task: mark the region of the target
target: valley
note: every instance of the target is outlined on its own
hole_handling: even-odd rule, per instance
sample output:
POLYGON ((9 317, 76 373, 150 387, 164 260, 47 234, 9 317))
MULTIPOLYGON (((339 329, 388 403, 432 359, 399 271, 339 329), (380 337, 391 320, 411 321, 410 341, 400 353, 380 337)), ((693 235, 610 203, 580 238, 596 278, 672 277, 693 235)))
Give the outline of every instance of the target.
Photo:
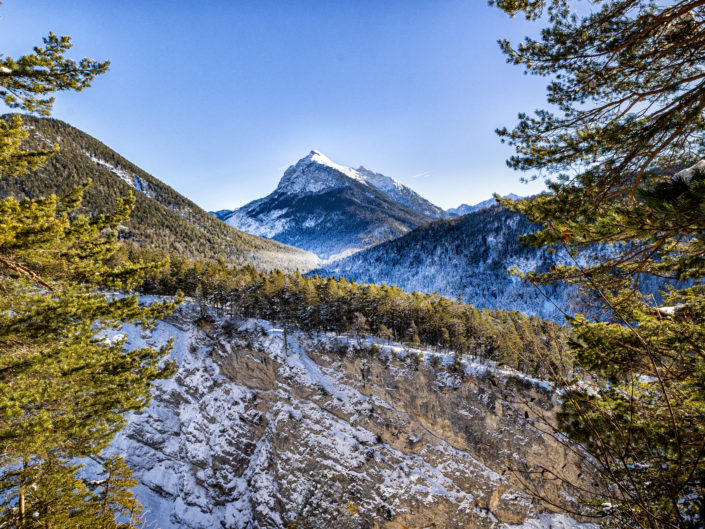
MULTIPOLYGON (((165 529, 273 529, 319 527, 399 529, 405 527, 527 529, 552 527, 592 529, 588 519, 575 514, 583 488, 569 485, 579 475, 588 490, 597 486, 562 439, 552 436, 557 398, 530 344, 541 342, 555 361, 563 354, 563 329, 517 312, 481 311, 434 294, 411 294, 380 283, 399 284, 403 289, 450 292, 458 285, 416 284, 408 280, 448 276, 448 265, 473 268, 478 285, 493 283, 511 295, 511 280, 504 282, 503 269, 511 260, 536 263, 512 241, 530 225, 488 201, 471 214, 455 219, 398 182, 368 170, 342 167, 315 151, 287 170, 275 193, 234 212, 218 212, 215 218, 92 138, 59 121, 29 119, 33 142, 59 144, 60 151, 50 164, 21 181, 1 180, 2 194, 19 197, 65 192, 82 179, 92 178, 83 207, 95 214, 108 211, 106 196, 134 193, 136 212, 120 234, 129 259, 139 262, 169 258, 167 267, 147 275, 139 288, 142 303, 184 291, 188 301, 150 330, 129 325, 111 333, 109 340, 126 338, 126 348, 148 347, 174 339, 175 376, 154 386, 150 406, 134 414, 101 457, 122 456, 139 482, 134 494, 145 509, 144 522, 165 529), (387 247, 398 245, 421 252, 416 258, 430 268, 425 274, 390 256, 404 253, 387 247), (560 481, 527 485, 526 480, 539 471, 563 476, 560 481), (466 250, 452 259, 446 252, 449 245, 466 250), (476 262, 465 263, 466 255, 480 256, 476 262), (443 262, 447 270, 430 273, 443 262)), ((86 460, 83 472, 88 478, 99 471, 95 460, 86 460)), ((491 307, 511 306, 508 296, 491 307)), ((518 308, 532 314, 531 300, 518 308)))
MULTIPOLYGON (((135 194, 135 213, 119 233, 125 257, 136 262, 167 262, 136 286, 143 302, 186 293, 186 303, 151 330, 127 325, 109 339, 126 338, 125 348, 151 347, 173 338, 176 375, 153 386, 151 405, 134 414, 101 457, 122 456, 138 481, 134 496, 145 507, 144 522, 163 529, 286 529, 290 528, 429 529, 595 529, 600 518, 590 517, 585 502, 604 493, 594 461, 557 431, 560 396, 548 380, 572 372, 574 360, 567 348, 569 337, 559 310, 573 307, 573 290, 555 284, 541 291, 507 274, 507 269, 546 271, 570 260, 568 254, 524 247, 518 237, 537 230, 524 216, 497 205, 495 199, 444 211, 393 179, 365 169, 340 166, 315 150, 287 170, 273 194, 233 211, 208 213, 98 142, 66 124, 50 120, 29 120, 33 141, 61 148, 50 164, 21 181, 2 179, 0 191, 19 198, 65 192, 90 176, 84 208, 94 214, 107 212, 105 197, 135 194)), ((88 477, 98 473, 97 460, 87 460, 82 471, 88 477)), ((605 253, 592 250, 579 257, 587 263, 605 253)))

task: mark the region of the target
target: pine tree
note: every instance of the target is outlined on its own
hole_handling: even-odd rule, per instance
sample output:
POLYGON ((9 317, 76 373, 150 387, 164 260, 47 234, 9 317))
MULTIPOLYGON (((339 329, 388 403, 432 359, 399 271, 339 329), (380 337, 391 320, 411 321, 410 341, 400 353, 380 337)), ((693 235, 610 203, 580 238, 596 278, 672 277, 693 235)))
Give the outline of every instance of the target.
POLYGON ((388 344, 393 338, 393 333, 386 325, 382 324, 379 327, 377 335, 388 344))
MULTIPOLYGON (((3 293, 0 302, 0 467, 9 472, 20 466, 30 474, 50 461, 98 454, 123 425, 125 413, 146 406, 152 381, 171 375, 174 364, 162 362, 171 345, 126 350, 125 336, 106 337, 129 321, 147 327, 174 308, 174 302, 163 302, 141 307, 136 295, 117 296, 96 291, 96 287, 113 290, 134 287, 146 267, 129 263, 115 267, 110 260, 118 246, 115 229, 127 216, 130 200, 122 201, 115 215, 94 217, 76 215, 82 188, 62 200, 55 197, 19 202, 10 198, 0 202, 0 257, 14 265, 0 271, 3 293)), ((21 482, 12 484, 18 496, 22 491, 21 482)), ((55 512, 38 509, 40 515, 55 512)))
POLYGON ((108 70, 109 62, 100 62, 85 58, 78 63, 64 55, 72 46, 70 36, 58 36, 51 32, 43 40, 44 46, 34 48, 32 53, 24 55, 16 59, 9 57, 0 57, 0 96, 8 107, 49 116, 55 97, 47 95, 59 91, 80 91, 89 86, 94 78, 108 70))
MULTIPOLYGON (((163 361, 171 345, 133 349, 127 347, 126 338, 114 333, 128 322, 145 328, 174 309, 178 300, 141 306, 136 295, 117 294, 135 287, 143 275, 161 265, 134 263, 121 259, 116 229, 127 219, 134 202, 133 196, 118 200, 112 213, 92 216, 81 211, 81 199, 88 182, 65 196, 19 201, 9 197, 0 201, 0 495, 3 527, 96 527, 97 511, 90 492, 78 473, 81 467, 68 461, 100 453, 123 426, 126 412, 142 408, 149 402, 151 383, 172 373, 174 365, 163 361)), ((109 63, 84 59, 78 63, 63 56, 71 46, 69 38, 50 35, 32 53, 16 59, 0 57, 0 96, 9 107, 48 115, 53 101, 50 93, 63 90, 83 90, 95 76, 105 72, 109 63)), ((0 125, 0 175, 17 178, 42 164, 56 149, 27 151, 24 142, 28 135, 18 115, 0 125)), ((111 505, 109 517, 123 512, 111 505)))
POLYGON ((13 472, 5 472, 1 480, 3 493, 0 502, 0 523, 4 527, 13 527, 44 529, 77 529, 94 526, 97 512, 91 503, 91 495, 84 482, 75 476, 80 466, 71 464, 66 461, 50 457, 39 464, 22 466, 13 472), (22 490, 21 501, 18 505, 16 496, 6 492, 15 489, 22 490))
POLYGON ((512 14, 520 13, 548 24, 538 40, 528 39, 515 48, 502 41, 508 60, 534 74, 550 76, 549 99, 556 112, 539 111, 533 117, 521 113, 518 126, 512 131, 501 129, 498 134, 517 149, 508 164, 514 168, 555 175, 548 183, 550 192, 509 206, 544 228, 524 241, 535 246, 565 247, 571 256, 579 249, 609 246, 609 250, 592 262, 576 261, 543 274, 532 271, 524 277, 539 286, 564 280, 581 288, 587 315, 568 315, 574 334, 572 352, 579 368, 573 378, 554 370, 554 380, 565 391, 560 425, 594 457, 605 483, 603 498, 594 498, 596 514, 607 514, 617 525, 648 528, 701 527, 705 520, 705 356, 705 288, 701 282, 705 268, 705 174, 696 166, 673 177, 674 172, 702 157, 705 144, 705 75, 701 69, 705 55, 704 6, 697 0, 657 3, 646 0, 600 0, 581 10, 568 0, 493 0, 494 4, 512 14), (649 276, 679 281, 659 299, 641 294, 639 286, 649 276))
POLYGON ((353 319, 352 326, 355 333, 357 343, 358 347, 362 347, 362 341, 365 335, 369 333, 369 327, 367 319, 363 314, 359 312, 355 312, 353 315, 353 319))
POLYGON ((143 526, 141 519, 142 507, 134 497, 130 489, 137 485, 137 480, 133 478, 131 471, 122 457, 112 456, 103 463, 103 472, 100 477, 103 478, 97 482, 97 489, 93 493, 92 501, 95 505, 97 513, 93 526, 97 529, 129 529, 143 526))

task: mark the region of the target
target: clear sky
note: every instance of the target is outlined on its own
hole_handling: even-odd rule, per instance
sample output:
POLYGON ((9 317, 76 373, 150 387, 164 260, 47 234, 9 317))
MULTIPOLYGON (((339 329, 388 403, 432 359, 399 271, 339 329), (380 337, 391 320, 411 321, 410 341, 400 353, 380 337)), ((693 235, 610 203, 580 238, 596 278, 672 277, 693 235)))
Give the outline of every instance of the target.
POLYGON ((485 200, 492 192, 526 194, 540 190, 540 184, 521 185, 518 174, 504 165, 511 149, 501 145, 493 129, 515 124, 517 113, 545 106, 545 80, 524 75, 519 68, 506 64, 496 42, 501 36, 515 40, 538 28, 487 6, 486 0, 202 0, 2 0, 0 26, 3 54, 18 55, 31 49, 50 30, 73 37, 72 58, 111 59, 111 70, 82 93, 58 95, 54 116, 84 130, 208 210, 231 209, 272 192, 285 169, 315 148, 340 164, 366 167, 396 178, 444 208, 485 200))

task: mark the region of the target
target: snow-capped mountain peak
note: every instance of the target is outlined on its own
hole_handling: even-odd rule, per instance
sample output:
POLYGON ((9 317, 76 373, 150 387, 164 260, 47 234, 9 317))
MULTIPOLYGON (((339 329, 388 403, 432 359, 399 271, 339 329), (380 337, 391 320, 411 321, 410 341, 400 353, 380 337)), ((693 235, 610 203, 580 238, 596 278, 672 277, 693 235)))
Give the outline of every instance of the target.
POLYGON ((319 193, 326 190, 350 184, 347 178, 363 183, 365 182, 354 169, 336 163, 319 151, 313 149, 309 154, 287 169, 279 183, 277 190, 292 194, 308 194, 319 193))
POLYGON ((355 170, 349 167, 338 164, 329 158, 321 152, 317 150, 311 150, 307 156, 298 162, 299 164, 303 161, 310 162, 337 170, 350 177, 359 180, 359 176, 355 170))
POLYGON ((348 254, 403 234, 416 227, 447 216, 445 212, 393 178, 369 170, 362 166, 357 169, 336 163, 318 150, 312 150, 286 170, 274 192, 267 196, 249 203, 236 210, 216 212, 218 218, 243 231, 308 249, 324 259, 348 254))
POLYGON ((401 182, 391 177, 370 170, 363 166, 359 166, 356 171, 367 183, 374 186, 388 194, 397 191, 399 191, 405 187, 401 182))

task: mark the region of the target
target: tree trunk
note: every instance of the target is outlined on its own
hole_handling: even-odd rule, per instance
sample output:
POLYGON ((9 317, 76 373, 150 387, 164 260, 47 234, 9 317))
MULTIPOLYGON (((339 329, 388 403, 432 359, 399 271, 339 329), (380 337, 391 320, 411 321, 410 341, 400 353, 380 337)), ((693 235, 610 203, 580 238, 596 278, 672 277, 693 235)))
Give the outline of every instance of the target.
POLYGON ((26 509, 25 486, 25 472, 28 466, 28 460, 26 457, 23 461, 23 471, 21 475, 20 485, 19 490, 19 527, 21 528, 25 526, 25 513, 26 509))
POLYGON ((19 494, 19 527, 24 527, 25 517, 25 498, 24 485, 20 485, 19 494))

